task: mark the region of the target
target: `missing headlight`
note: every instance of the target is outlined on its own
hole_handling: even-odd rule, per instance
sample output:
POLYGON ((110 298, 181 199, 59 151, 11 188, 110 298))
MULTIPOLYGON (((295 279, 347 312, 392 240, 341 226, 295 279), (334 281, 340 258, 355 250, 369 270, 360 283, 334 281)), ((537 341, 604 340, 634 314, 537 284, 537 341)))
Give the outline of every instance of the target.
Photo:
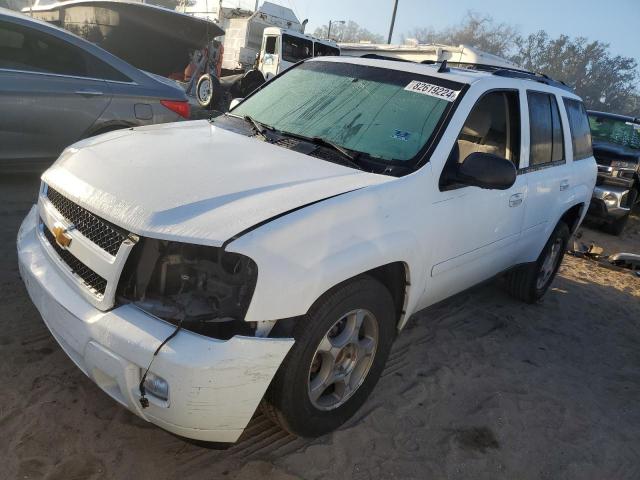
POLYGON ((237 334, 252 335, 256 326, 243 320, 254 291, 257 278, 257 265, 250 258, 236 253, 226 252, 220 248, 151 239, 143 239, 135 248, 128 260, 119 285, 119 299, 123 302, 132 303, 151 314, 175 324, 182 321, 183 328, 216 338, 228 338, 237 334))

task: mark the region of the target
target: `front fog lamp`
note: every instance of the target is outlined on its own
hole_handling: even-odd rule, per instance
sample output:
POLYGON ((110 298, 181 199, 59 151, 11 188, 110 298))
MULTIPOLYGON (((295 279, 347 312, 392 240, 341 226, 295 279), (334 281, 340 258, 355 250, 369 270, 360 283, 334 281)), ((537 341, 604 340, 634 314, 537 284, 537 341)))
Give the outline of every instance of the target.
MULTIPOLYGON (((159 399, 166 401, 168 400, 169 390, 169 386, 167 381, 161 377, 154 374, 150 372, 148 372, 145 380, 143 385, 146 393, 150 394, 159 399)), ((145 372, 141 371, 141 376, 145 372)))
POLYGON ((617 197, 614 195, 610 193, 604 196, 604 201, 606 205, 610 207, 618 205, 617 204, 617 197))

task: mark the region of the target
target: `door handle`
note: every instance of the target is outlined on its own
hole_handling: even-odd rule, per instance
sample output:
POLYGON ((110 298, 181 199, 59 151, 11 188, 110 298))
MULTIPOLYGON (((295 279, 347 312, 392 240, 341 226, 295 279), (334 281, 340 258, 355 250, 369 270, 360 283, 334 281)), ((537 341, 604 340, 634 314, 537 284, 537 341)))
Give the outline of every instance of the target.
POLYGON ((523 201, 523 193, 517 193, 510 196, 509 201, 509 206, 511 207, 515 207, 520 205, 523 201))
POLYGON ((84 96, 100 96, 104 94, 102 91, 96 90, 78 90, 73 93, 84 96))
POLYGON ((560 191, 564 191, 568 189, 570 185, 568 180, 564 179, 566 180, 562 180, 560 184, 560 191))

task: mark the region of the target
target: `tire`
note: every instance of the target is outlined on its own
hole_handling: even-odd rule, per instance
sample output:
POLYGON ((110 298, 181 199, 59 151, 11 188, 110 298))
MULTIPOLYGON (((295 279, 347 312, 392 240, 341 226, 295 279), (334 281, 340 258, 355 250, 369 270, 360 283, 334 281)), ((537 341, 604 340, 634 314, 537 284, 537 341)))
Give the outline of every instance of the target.
POLYGON ((329 292, 314 304, 310 311, 296 323, 293 332, 295 343, 277 372, 262 402, 262 409, 273 421, 292 434, 304 437, 316 437, 334 430, 350 418, 363 404, 375 386, 384 367, 395 336, 396 318, 393 301, 390 293, 381 283, 369 276, 361 276, 329 292), (358 335, 351 338, 357 342, 345 342, 359 318, 361 324, 358 335), (339 380, 332 383, 328 380, 334 373, 338 375, 339 380), (342 349, 333 347, 329 353, 328 346, 343 344, 342 349), (352 386, 351 393, 346 388, 347 383, 352 386), (346 372, 350 372, 348 377, 340 378, 346 372), (344 366, 344 370, 332 366, 337 365, 344 366))
POLYGON ((258 70, 249 70, 243 77, 241 83, 241 97, 246 97, 259 87, 264 83, 265 83, 265 79, 262 73, 258 70))
POLYGON ((201 106, 205 108, 209 108, 212 104, 214 88, 213 90, 213 80, 211 74, 203 74, 198 80, 196 85, 196 89, 195 93, 196 99, 201 106))
POLYGON ((604 230, 608 233, 616 236, 620 236, 623 232, 629 220, 630 214, 627 214, 623 216, 612 221, 604 226, 604 230))
POLYGON ((527 303, 534 303, 540 300, 546 292, 554 279, 564 256, 570 236, 569 227, 563 222, 559 222, 536 261, 532 263, 518 267, 506 275, 506 289, 513 296, 527 303), (550 260, 549 255, 555 256, 550 260))
MULTIPOLYGON (((618 236, 622 234, 627 224, 630 217, 630 212, 622 217, 616 219, 605 225, 604 230, 608 233, 618 236)), ((635 190, 631 190, 628 198, 626 207, 632 210, 637 200, 638 192, 635 190)))

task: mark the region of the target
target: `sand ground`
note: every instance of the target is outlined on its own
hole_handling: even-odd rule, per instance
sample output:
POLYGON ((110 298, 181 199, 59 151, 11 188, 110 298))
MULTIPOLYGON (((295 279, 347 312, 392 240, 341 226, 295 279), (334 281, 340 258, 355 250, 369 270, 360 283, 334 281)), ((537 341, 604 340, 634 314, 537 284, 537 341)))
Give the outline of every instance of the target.
MULTIPOLYGON (((226 450, 212 450, 189 444, 135 417, 112 401, 73 365, 50 335, 27 296, 18 274, 15 249, 16 230, 35 197, 37 178, 17 177, 0 180, 0 478, 93 479, 129 478, 314 479, 599 479, 640 479, 640 279, 630 273, 607 270, 590 261, 566 256, 559 277, 542 303, 528 306, 508 297, 496 282, 471 290, 416 315, 398 339, 383 376, 368 402, 355 418, 337 432, 315 440, 301 440, 284 433, 258 413, 240 442, 226 450)), ((640 251, 640 221, 637 215, 621 239, 585 228, 583 239, 597 242, 609 251, 640 251)))

